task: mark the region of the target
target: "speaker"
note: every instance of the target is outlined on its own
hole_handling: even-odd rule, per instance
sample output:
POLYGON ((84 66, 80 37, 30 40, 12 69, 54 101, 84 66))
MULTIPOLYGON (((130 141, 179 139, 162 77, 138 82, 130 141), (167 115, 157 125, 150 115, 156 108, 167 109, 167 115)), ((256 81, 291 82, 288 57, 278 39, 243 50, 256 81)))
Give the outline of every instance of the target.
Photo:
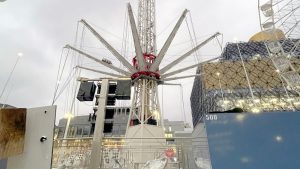
POLYGON ((77 99, 80 101, 93 101, 93 100, 95 93, 96 89, 96 85, 92 82, 81 82, 79 90, 77 95, 77 99))

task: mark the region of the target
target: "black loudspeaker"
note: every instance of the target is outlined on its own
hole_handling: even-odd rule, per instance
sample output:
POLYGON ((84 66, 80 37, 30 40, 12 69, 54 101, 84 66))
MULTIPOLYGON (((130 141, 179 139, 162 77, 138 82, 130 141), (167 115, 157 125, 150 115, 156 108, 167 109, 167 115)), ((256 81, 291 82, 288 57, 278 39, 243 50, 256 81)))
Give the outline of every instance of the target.
POLYGON ((77 99, 80 101, 93 101, 93 100, 95 93, 96 89, 96 85, 92 82, 81 82, 79 90, 77 95, 77 99))
POLYGON ((109 84, 109 87, 108 94, 115 94, 116 93, 117 85, 115 84, 109 84))

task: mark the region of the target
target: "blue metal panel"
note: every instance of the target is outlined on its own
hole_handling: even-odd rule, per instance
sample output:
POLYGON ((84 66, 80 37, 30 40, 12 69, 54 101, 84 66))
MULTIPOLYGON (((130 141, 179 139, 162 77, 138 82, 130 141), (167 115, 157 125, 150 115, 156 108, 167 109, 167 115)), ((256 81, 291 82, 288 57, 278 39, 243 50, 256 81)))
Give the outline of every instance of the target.
POLYGON ((300 156, 300 125, 299 121, 300 117, 300 112, 267 112, 269 113, 253 114, 249 113, 243 114, 210 114, 206 116, 205 120, 208 138, 209 147, 213 169, 275 169, 288 169, 299 168, 300 164, 299 158, 300 156))

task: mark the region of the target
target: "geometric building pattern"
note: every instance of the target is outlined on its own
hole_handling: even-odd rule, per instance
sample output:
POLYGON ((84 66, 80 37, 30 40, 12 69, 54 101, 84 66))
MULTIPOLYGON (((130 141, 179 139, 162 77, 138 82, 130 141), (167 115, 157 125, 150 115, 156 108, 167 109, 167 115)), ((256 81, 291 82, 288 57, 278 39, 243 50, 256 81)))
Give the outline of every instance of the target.
MULTIPOLYGON (((238 48, 239 47, 241 53, 244 59, 251 59, 256 56, 254 55, 259 55, 262 57, 268 57, 269 55, 268 51, 266 47, 266 42, 246 42, 232 43, 228 43, 224 49, 222 54, 221 56, 223 60, 240 60, 240 56, 238 48)), ((286 40, 281 40, 280 42, 283 49, 286 53, 288 53, 293 50, 295 43, 299 40, 297 39, 290 39, 286 40)), ((294 50, 292 54, 294 58, 295 57, 300 56, 300 47, 299 47, 294 50)))
MULTIPOLYGON (((205 72, 203 76, 205 88, 206 90, 221 89, 221 88, 233 90, 238 89, 248 88, 248 84, 247 81, 242 62, 240 61, 220 61, 222 62, 210 63, 206 64, 202 66, 201 72, 205 72)), ((270 89, 278 87, 282 87, 282 82, 278 75, 274 66, 270 59, 264 58, 265 59, 246 60, 245 65, 252 88, 257 88, 270 89)))
MULTIPOLYGON (((195 78, 193 87, 190 99, 194 126, 203 120, 204 115, 210 112, 229 111, 236 108, 240 108, 244 111, 258 113, 261 111, 280 111, 300 109, 300 99, 298 94, 294 91, 289 89, 286 83, 279 75, 272 61, 268 56, 268 51, 264 42, 244 42, 240 43, 230 43, 226 45, 219 61, 215 62, 205 63, 198 67, 197 72, 202 75, 195 78)), ((291 64, 297 69, 299 70, 300 66, 300 49, 298 48, 291 54, 290 59, 291 64)), ((286 40, 282 45, 284 50, 288 51, 293 48, 292 43, 293 40, 286 40)))

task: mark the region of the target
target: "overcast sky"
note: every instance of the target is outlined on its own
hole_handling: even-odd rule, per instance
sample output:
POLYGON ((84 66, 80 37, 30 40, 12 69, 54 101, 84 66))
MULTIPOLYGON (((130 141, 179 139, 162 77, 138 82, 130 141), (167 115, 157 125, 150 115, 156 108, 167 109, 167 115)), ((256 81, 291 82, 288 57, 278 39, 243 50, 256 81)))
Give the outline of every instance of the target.
MULTIPOLYGON (((0 101, 18 107, 36 107, 49 105, 52 100, 61 51, 62 47, 66 44, 73 44, 75 37, 77 21, 82 18, 84 18, 93 24, 97 29, 116 49, 121 50, 126 6, 127 1, 121 0, 87 0, 83 1, 77 0, 32 0, 28 1, 20 0, 8 0, 0 3, 0 90, 2 91, 6 80, 13 66, 17 59, 17 53, 21 51, 24 55, 19 62, 16 68, 12 78, 4 94, 0 101)), ((190 10, 195 30, 197 41, 203 40, 214 33, 218 31, 224 34, 223 38, 224 44, 231 42, 236 38, 241 41, 248 41, 251 35, 259 31, 259 26, 256 0, 157 0, 157 20, 158 48, 159 50, 182 12, 186 8, 190 10)), ((163 87, 163 108, 165 117, 171 120, 184 120, 179 87, 163 87)), ((166 58, 162 64, 166 65, 189 49, 191 45, 187 27, 184 22, 177 36, 174 41, 173 46, 167 54, 166 58)), ((193 83, 193 79, 188 79, 175 82, 183 84, 184 111, 187 117, 187 121, 191 122, 191 116, 190 103, 189 99, 193 83)), ((201 60, 215 57, 221 53, 215 40, 205 48, 199 51, 199 57, 201 60)), ((85 46, 93 46, 99 49, 103 49, 103 46, 98 42, 87 31, 85 39, 85 46)), ((90 50, 95 54, 105 56, 111 59, 115 59, 107 50, 90 50)), ((64 102, 62 98, 57 102, 58 108, 58 118, 62 117, 64 113, 64 102)), ((195 57, 190 57, 173 70, 195 63, 195 57)), ((137 0, 131 0, 134 12, 137 13, 137 0)), ((87 114, 90 112, 83 111, 76 114, 87 114)), ((132 57, 129 51, 126 57, 131 59, 132 57)), ((193 74, 196 70, 191 70, 187 74, 193 74)), ((82 106, 87 107, 92 104, 86 104, 82 106)))

